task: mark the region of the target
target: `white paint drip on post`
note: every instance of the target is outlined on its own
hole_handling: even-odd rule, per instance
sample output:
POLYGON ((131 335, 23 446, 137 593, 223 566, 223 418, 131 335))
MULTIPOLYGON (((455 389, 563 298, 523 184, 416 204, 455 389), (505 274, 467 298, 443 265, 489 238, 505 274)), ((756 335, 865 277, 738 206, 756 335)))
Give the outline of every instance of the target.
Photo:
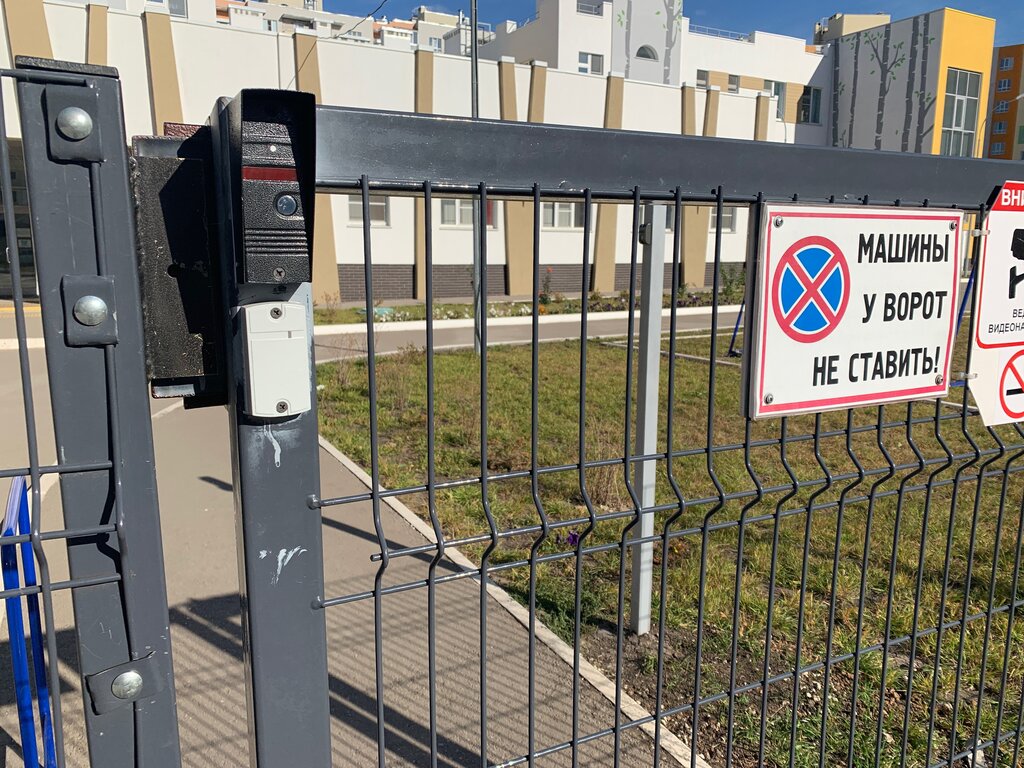
MULTIPOLYGON (((636 423, 635 455, 651 455, 657 451, 660 371, 661 363, 661 326, 665 255, 666 206, 647 204, 644 211, 643 246, 643 260, 641 276, 641 304, 636 423)), ((652 593, 653 543, 647 542, 632 546, 632 567, 630 630, 637 634, 645 634, 650 630, 652 593)), ((656 459, 636 463, 634 471, 634 486, 644 509, 654 506, 656 459)), ((643 512, 638 525, 633 528, 634 538, 647 539, 654 533, 654 512, 643 512)))

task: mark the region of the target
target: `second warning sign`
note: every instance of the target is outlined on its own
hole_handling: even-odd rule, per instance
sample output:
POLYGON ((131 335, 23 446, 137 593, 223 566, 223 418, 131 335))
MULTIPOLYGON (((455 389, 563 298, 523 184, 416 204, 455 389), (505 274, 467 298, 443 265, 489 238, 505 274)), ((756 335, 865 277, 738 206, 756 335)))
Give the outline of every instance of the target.
POLYGON ((750 414, 755 417, 792 414, 945 395, 947 388, 957 302, 962 214, 952 211, 770 205, 765 207, 757 275, 750 360, 750 414))

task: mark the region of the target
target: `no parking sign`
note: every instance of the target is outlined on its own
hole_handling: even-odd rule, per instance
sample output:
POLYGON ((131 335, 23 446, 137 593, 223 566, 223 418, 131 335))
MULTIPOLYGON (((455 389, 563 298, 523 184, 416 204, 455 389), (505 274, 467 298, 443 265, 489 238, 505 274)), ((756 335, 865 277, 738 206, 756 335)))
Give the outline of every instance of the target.
POLYGON ((767 205, 763 219, 749 360, 750 388, 747 411, 754 417, 779 416, 946 395, 956 313, 962 213, 942 210, 829 206, 767 205))

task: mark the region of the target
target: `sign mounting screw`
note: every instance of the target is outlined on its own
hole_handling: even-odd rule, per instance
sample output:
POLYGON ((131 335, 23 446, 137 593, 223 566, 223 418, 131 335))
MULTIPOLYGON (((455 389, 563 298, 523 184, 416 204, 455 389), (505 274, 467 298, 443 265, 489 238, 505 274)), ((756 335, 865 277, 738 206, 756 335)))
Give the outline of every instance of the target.
POLYGON ((774 397, 770 392, 764 396, 763 400, 765 405, 771 405, 774 401, 774 397))
POLYGON ((935 384, 938 385, 942 385, 944 381, 944 376, 940 374, 938 374, 935 378, 935 384))
POLYGON ((776 228, 781 227, 783 224, 783 218, 780 216, 777 217, 776 216, 773 223, 776 228))
POLYGON ((281 318, 283 313, 279 307, 275 307, 270 310, 270 316, 275 319, 281 318))
POLYGON ((283 413, 287 412, 288 408, 288 404, 284 401, 279 401, 276 405, 276 409, 279 413, 283 413))
POLYGON ((957 225, 955 221, 951 221, 949 224, 949 229, 952 231, 956 231, 957 227, 957 225))
POLYGON ((285 278, 285 272, 283 268, 278 267, 273 269, 273 275, 276 280, 281 281, 285 278))
POLYGON ((80 141, 86 138, 93 132, 93 121, 89 113, 79 107, 66 107, 59 112, 56 119, 56 125, 59 132, 67 139, 73 141, 80 141))

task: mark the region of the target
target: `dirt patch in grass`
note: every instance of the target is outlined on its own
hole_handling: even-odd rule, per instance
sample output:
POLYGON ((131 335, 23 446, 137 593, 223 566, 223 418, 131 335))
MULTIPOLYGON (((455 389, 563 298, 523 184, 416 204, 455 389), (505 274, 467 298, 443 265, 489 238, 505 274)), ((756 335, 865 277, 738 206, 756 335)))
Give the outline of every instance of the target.
MULTIPOLYGON (((535 606, 540 618, 571 644, 578 627, 583 653, 648 707, 666 713, 666 725, 714 764, 759 765, 833 765, 931 765, 983 742, 1017 729, 1024 678, 1024 629, 1016 616, 1024 476, 1021 434, 1013 428, 986 431, 975 416, 962 414, 963 389, 952 390, 953 406, 933 401, 749 423, 740 416, 740 370, 717 365, 712 398, 708 356, 723 357, 729 340, 698 333, 679 339, 676 351, 702 359, 676 358, 673 400, 668 402, 669 358, 662 358, 659 451, 666 451, 671 417, 673 460, 657 460, 655 532, 669 540, 654 542, 654 629, 644 638, 625 634, 620 657, 617 628, 629 609, 629 560, 622 580, 619 541, 636 515, 622 457, 631 449, 636 368, 627 412, 627 349, 590 341, 585 376, 580 376, 580 343, 549 343, 539 349, 536 439, 537 499, 527 474, 533 459, 530 347, 491 348, 487 355, 487 457, 480 451, 481 361, 470 351, 435 356, 435 470, 438 482, 479 477, 484 463, 490 476, 488 502, 499 531, 519 531, 500 539, 491 556, 492 578, 529 605, 531 549, 545 561, 536 565, 535 606), (582 423, 585 461, 605 463, 579 470, 582 423), (551 529, 545 538, 538 530, 542 517, 551 529)), ((378 359, 376 366, 381 483, 388 488, 419 486, 427 479, 426 356, 411 351, 378 359)), ((369 397, 365 360, 321 366, 320 418, 323 435, 364 467, 369 465, 369 397)), ((489 532, 479 483, 439 488, 435 511, 447 541, 470 539, 460 548, 479 563, 489 532)), ((1013 737, 985 750, 987 764, 1011 765, 1013 737)), ((403 497, 418 514, 430 519, 424 493, 403 497)), ((953 371, 964 370, 962 346, 953 371)))

